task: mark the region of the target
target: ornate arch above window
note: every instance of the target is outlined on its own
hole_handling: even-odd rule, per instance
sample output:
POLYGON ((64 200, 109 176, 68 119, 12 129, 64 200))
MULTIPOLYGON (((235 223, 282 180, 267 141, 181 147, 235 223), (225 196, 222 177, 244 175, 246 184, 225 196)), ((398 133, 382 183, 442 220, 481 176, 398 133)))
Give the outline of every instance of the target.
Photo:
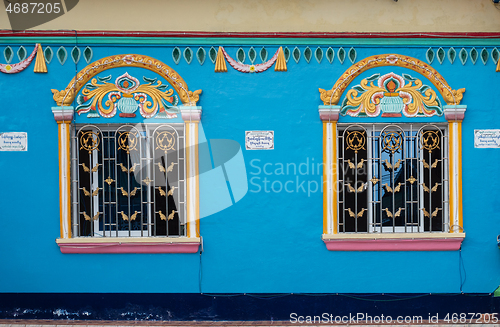
POLYGON ((395 54, 384 54, 368 57, 360 61, 353 65, 343 73, 341 77, 337 80, 332 89, 327 91, 320 88, 320 97, 325 105, 337 105, 343 93, 353 80, 362 73, 368 70, 376 67, 393 66, 406 68, 419 73, 426 77, 431 81, 442 96, 448 105, 459 105, 463 97, 464 89, 453 90, 442 76, 433 68, 424 62, 412 57, 395 54))
POLYGON ((51 108, 59 127, 60 201, 61 236, 56 241, 63 253, 197 253, 201 240, 199 231, 198 130, 202 109, 197 104, 201 90, 190 91, 187 84, 177 72, 160 61, 144 55, 127 54, 107 57, 90 64, 79 72, 62 91, 52 90, 57 107, 51 108), (71 106, 76 101, 77 107, 71 106))
POLYGON ((194 91, 189 91, 187 84, 177 72, 167 65, 160 61, 149 56, 133 54, 125 54, 106 57, 90 64, 81 70, 76 77, 72 79, 64 90, 59 91, 52 89, 54 101, 60 106, 70 106, 75 98, 75 96, 85 84, 91 80, 96 75, 108 69, 122 67, 137 67, 147 69, 156 73, 166 79, 178 93, 183 104, 187 106, 195 106, 198 101, 201 90, 194 91))
POLYGON ((335 251, 407 251, 458 250, 465 236, 462 215, 461 168, 461 125, 466 109, 466 105, 460 105, 465 89, 453 90, 442 76, 430 66, 417 59, 396 54, 388 54, 368 57, 350 67, 336 82, 331 90, 320 89, 320 98, 324 105, 319 106, 320 117, 323 122, 324 176, 327 186, 324 192, 324 210, 323 239, 328 249, 335 251), (358 85, 351 85, 355 78, 370 69, 387 66, 400 67, 397 74, 391 70, 377 69, 375 73, 365 75, 358 85), (410 75, 411 71, 417 72, 433 84, 429 85, 417 77, 410 75))

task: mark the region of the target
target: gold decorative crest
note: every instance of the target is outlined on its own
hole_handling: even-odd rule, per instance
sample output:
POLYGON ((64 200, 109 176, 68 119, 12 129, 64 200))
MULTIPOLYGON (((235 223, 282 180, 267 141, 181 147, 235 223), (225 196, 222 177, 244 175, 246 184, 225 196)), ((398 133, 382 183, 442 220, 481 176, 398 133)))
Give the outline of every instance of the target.
POLYGON ((155 138, 156 145, 157 145, 155 149, 159 149, 165 152, 169 151, 170 150, 175 150, 176 137, 174 132, 164 131, 162 131, 156 135, 156 140, 155 138))
MULTIPOLYGON (((398 152, 401 148, 403 142, 403 138, 400 132, 397 132, 391 131, 389 132, 385 132, 382 138, 382 148, 383 152, 384 150, 392 153, 398 152)), ((386 161, 388 164, 387 160, 386 161)))
POLYGON ((350 132, 347 132, 346 141, 347 145, 346 149, 351 149, 355 151, 356 154, 361 149, 365 150, 366 139, 365 134, 364 132, 358 131, 354 131, 350 132))
POLYGON ((422 148, 423 148, 431 152, 435 149, 440 149, 440 138, 438 132, 439 131, 425 131, 422 135, 420 139, 422 148))
POLYGON ((83 149, 89 152, 89 154, 94 150, 99 150, 98 147, 100 143, 100 138, 98 132, 90 131, 85 131, 87 132, 82 132, 80 136, 80 146, 81 144, 80 150, 83 149))
POLYGON ((128 155, 132 150, 133 150, 137 151, 138 139, 139 138, 137 134, 138 133, 128 132, 119 132, 118 142, 118 146, 119 146, 118 150, 123 150, 127 152, 128 155))

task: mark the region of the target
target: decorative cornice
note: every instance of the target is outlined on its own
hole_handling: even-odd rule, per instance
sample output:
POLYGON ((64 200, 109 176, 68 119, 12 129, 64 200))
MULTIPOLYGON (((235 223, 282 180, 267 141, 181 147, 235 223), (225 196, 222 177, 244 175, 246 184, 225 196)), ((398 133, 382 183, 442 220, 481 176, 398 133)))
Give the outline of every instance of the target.
POLYGON ((444 106, 444 113, 446 120, 450 122, 453 121, 459 121, 461 122, 464 118, 465 112, 468 106, 464 105, 446 105, 448 106, 444 106))
POLYGON ((414 32, 399 33, 381 32, 377 33, 367 32, 338 33, 332 32, 228 32, 180 31, 110 31, 102 30, 98 31, 82 30, 78 31, 56 30, 37 30, 17 31, 5 30, 0 32, 0 37, 30 37, 51 36, 82 37, 156 37, 160 38, 171 37, 205 37, 252 38, 446 38, 444 39, 453 38, 474 39, 475 38, 500 39, 500 33, 496 32, 414 32))
POLYGON ((328 106, 320 105, 318 109, 320 117, 320 118, 323 122, 338 121, 340 112, 341 106, 328 106))
POLYGON ((52 107, 52 113, 54 114, 54 118, 58 123, 62 122, 66 122, 68 123, 72 121, 74 116, 74 108, 71 106, 59 106, 57 107, 52 107))

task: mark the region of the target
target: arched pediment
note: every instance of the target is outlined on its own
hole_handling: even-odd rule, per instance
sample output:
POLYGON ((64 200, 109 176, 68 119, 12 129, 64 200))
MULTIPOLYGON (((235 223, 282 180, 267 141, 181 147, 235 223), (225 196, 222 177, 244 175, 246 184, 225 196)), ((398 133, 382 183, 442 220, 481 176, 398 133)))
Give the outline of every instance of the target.
POLYGON ((198 101, 202 90, 190 91, 186 83, 183 79, 177 72, 167 65, 160 61, 151 57, 145 55, 129 54, 124 55, 116 55, 103 58, 92 63, 85 67, 71 80, 66 88, 60 91, 52 89, 53 94, 53 98, 56 102, 58 106, 70 106, 78 93, 86 83, 90 81, 93 77, 102 72, 111 68, 128 67, 137 67, 147 69, 156 73, 163 77, 176 90, 183 105, 188 106, 195 106, 198 101))
POLYGON ((395 66, 410 69, 421 74, 427 78, 436 88, 448 105, 457 105, 461 102, 465 88, 453 90, 442 76, 433 68, 429 65, 415 58, 396 54, 384 54, 368 57, 360 61, 348 68, 336 82, 331 90, 319 89, 321 99, 325 105, 337 105, 342 95, 352 81, 363 72, 376 67, 391 66, 395 66))

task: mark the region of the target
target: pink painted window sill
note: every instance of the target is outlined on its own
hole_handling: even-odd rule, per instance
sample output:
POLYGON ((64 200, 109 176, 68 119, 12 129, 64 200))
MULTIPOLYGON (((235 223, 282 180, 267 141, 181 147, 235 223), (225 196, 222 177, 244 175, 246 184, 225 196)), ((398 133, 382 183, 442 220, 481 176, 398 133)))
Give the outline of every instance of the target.
POLYGON ((333 251, 450 251, 459 250, 462 242, 465 237, 465 233, 391 233, 379 234, 372 233, 368 234, 324 234, 322 238, 328 250, 333 251))
POLYGON ((194 253, 198 252, 201 242, 201 238, 191 238, 181 237, 177 238, 161 237, 146 237, 142 238, 136 237, 108 237, 104 238, 88 237, 80 237, 82 238, 62 239, 55 239, 62 253, 152 253, 194 253))

